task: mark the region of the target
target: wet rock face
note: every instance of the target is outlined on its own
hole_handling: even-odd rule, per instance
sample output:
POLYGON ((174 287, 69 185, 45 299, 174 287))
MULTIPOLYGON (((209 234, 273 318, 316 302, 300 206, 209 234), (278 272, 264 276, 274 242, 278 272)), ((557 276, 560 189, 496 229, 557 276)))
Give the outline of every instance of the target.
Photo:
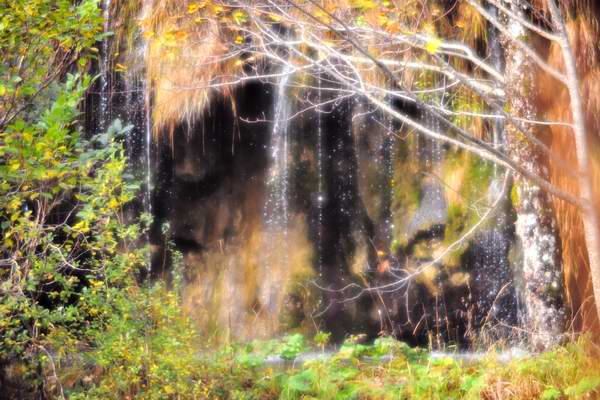
POLYGON ((412 217, 407 228, 407 233, 408 237, 414 237, 419 235, 419 233, 428 231, 432 227, 445 225, 448 217, 448 206, 444 194, 444 189, 440 183, 434 180, 424 181, 421 187, 421 199, 419 207, 412 217))
POLYGON ((369 244, 372 240, 374 233, 373 223, 366 211, 359 189, 359 170, 352 126, 353 101, 345 101, 334 104, 330 112, 320 117, 323 131, 323 175, 322 212, 321 221, 316 229, 320 229, 321 235, 316 240, 315 246, 320 253, 314 268, 320 272, 319 283, 332 290, 323 292, 323 306, 325 310, 323 321, 325 328, 333 334, 334 338, 341 339, 349 333, 374 332, 373 322, 367 316, 373 300, 364 296, 354 301, 347 301, 348 293, 336 291, 356 281, 357 277, 352 270, 363 249, 364 260, 360 261, 363 271, 375 262, 375 249, 369 244))
MULTIPOLYGON (((237 338, 269 337, 291 327, 313 329, 313 320, 339 340, 352 333, 365 333, 373 337, 385 332, 413 344, 440 346, 449 342, 467 346, 488 317, 512 322, 512 292, 502 288, 511 279, 507 259, 509 242, 492 230, 470 241, 458 267, 436 257, 445 245, 446 225, 451 222, 445 188, 434 179, 421 179, 410 197, 415 204, 394 217, 396 194, 409 189, 395 183, 395 168, 403 168, 395 145, 403 145, 410 152, 410 143, 394 143, 386 134, 386 127, 353 123, 356 101, 337 102, 319 116, 307 115, 290 122, 286 128, 289 151, 285 194, 288 219, 287 228, 268 226, 268 206, 273 127, 271 115, 277 89, 267 85, 251 85, 240 89, 231 99, 219 99, 190 125, 182 124, 175 129, 172 142, 166 135, 159 157, 153 207, 156 223, 151 237, 155 245, 153 273, 156 278, 168 276, 169 268, 159 226, 168 221, 173 242, 184 255, 187 283, 185 305, 210 335, 217 331, 237 338), (406 284, 395 285, 393 290, 340 290, 352 284, 362 288, 388 285, 412 273, 406 284), (243 121, 268 120, 258 124, 243 121), (400 232, 407 237, 399 243, 400 232)), ((440 157, 423 162, 428 171, 441 162, 440 157)), ((418 173, 410 169, 399 173, 418 173)))
MULTIPOLYGON (((271 95, 256 85, 250 85, 236 93, 237 116, 230 99, 220 99, 213 101, 203 116, 188 124, 184 123, 174 130, 172 140, 166 133, 158 150, 159 158, 156 174, 156 187, 153 204, 156 221, 152 237, 154 243, 161 244, 160 224, 169 222, 171 236, 178 248, 185 252, 194 251, 201 252, 221 246, 239 233, 245 224, 260 221, 260 211, 259 205, 264 174, 268 164, 265 149, 267 138, 265 124, 248 124, 240 127, 238 117, 256 117, 272 102, 271 95)), ((160 264, 152 267, 157 275, 165 272, 160 264)))
POLYGON ((518 308, 513 269, 509 259, 509 254, 513 239, 502 228, 491 228, 483 231, 476 236, 463 256, 462 261, 471 276, 470 284, 473 307, 473 328, 491 342, 502 339, 514 337, 515 333, 513 329, 518 326, 518 308))
MULTIPOLYGON (((285 324, 301 325, 319 310, 309 308, 313 289, 299 294, 297 285, 305 285, 309 277, 320 271, 319 283, 326 287, 339 288, 355 279, 350 272, 357 247, 366 248, 372 227, 358 193, 355 150, 351 129, 351 108, 347 103, 336 104, 323 120, 323 135, 322 192, 317 192, 315 142, 308 133, 314 132, 314 121, 301 120, 287 127, 290 142, 286 189, 289 216, 288 227, 273 232, 265 218, 269 213, 267 178, 270 171, 272 117, 264 110, 272 110, 275 92, 269 85, 249 85, 234 95, 235 108, 229 98, 213 101, 210 108, 191 125, 181 124, 174 131, 172 140, 165 135, 160 149, 153 202, 155 222, 151 236, 154 252, 152 271, 155 278, 168 278, 170 268, 160 226, 169 222, 171 239, 184 256, 188 284, 186 304, 202 325, 229 331, 233 337, 273 336, 285 324), (319 222, 313 218, 319 208, 321 216, 319 222), (317 248, 323 249, 319 257, 313 256, 317 248), (244 121, 266 120, 261 123, 244 123, 244 121), (295 317, 286 316, 292 307, 295 317)), ((341 338, 349 332, 373 331, 364 315, 367 311, 369 299, 347 303, 330 293, 322 294, 322 305, 331 304, 321 320, 326 328, 341 338)))

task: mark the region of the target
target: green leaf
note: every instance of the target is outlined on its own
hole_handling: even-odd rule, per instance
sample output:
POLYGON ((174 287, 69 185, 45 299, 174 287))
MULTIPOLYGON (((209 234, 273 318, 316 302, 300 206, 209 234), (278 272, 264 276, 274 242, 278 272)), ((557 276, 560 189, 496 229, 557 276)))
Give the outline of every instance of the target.
POLYGON ((285 338, 281 347, 279 355, 286 360, 292 360, 296 358, 299 354, 306 350, 304 340, 303 334, 293 334, 285 338))
POLYGON ((293 375, 289 377, 286 383, 288 389, 301 393, 306 393, 310 391, 312 385, 317 379, 316 373, 312 370, 309 369, 297 374, 293 375))
POLYGON ((545 389, 541 396, 541 400, 556 400, 560 399, 561 395, 561 391, 558 389, 554 387, 550 387, 545 389))
POLYGON ((586 377, 581 379, 578 383, 569 387, 565 390, 565 394, 569 396, 574 396, 572 397, 580 396, 591 393, 599 389, 600 389, 600 377, 586 377))

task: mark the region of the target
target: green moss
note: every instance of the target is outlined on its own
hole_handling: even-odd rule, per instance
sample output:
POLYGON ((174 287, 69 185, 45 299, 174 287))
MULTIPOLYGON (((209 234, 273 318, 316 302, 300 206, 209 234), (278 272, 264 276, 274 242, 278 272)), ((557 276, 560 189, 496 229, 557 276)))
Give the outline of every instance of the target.
MULTIPOLYGON (((465 221, 468 220, 468 211, 464 205, 459 203, 451 203, 448 208, 448 219, 445 228, 443 245, 446 247, 457 241, 462 234, 465 228, 465 221)), ((446 266, 454 267, 458 265, 462 254, 460 250, 450 252, 446 257, 445 262, 446 266)))
POLYGON ((396 250, 401 246, 406 244, 406 237, 405 233, 409 220, 408 216, 414 213, 418 208, 421 196, 421 187, 420 180, 421 176, 418 165, 411 152, 411 148, 414 148, 414 137, 400 143, 396 153, 393 184, 392 213, 394 217, 394 238, 392 251, 396 250))
POLYGON ((293 275, 286 291, 286 297, 285 302, 279 316, 280 329, 285 332, 294 331, 298 331, 307 333, 312 331, 314 327, 311 320, 306 319, 308 316, 313 315, 318 308, 318 302, 322 295, 314 285, 309 283, 316 277, 311 268, 307 268, 293 275))
MULTIPOLYGON (((448 246, 454 243, 465 234, 468 229, 478 222, 481 216, 472 207, 477 204, 484 205, 483 201, 487 193, 493 176, 493 165, 471 154, 460 151, 451 151, 447 154, 443 169, 444 180, 456 186, 448 189, 448 191, 457 191, 448 197, 448 217, 444 234, 444 245, 448 246), (452 174, 462 173, 461 179, 451 179, 452 174)), ((465 245, 447 255, 444 261, 447 266, 452 267, 458 266, 462 252, 466 249, 465 245)))

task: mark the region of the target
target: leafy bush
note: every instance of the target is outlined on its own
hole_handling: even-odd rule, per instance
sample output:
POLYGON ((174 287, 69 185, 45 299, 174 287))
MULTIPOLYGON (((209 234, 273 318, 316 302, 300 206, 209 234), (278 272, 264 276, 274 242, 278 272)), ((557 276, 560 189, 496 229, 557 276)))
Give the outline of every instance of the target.
POLYGON ((76 387, 69 397, 75 399, 137 398, 152 399, 163 399, 171 397, 190 398, 201 393, 201 375, 203 368, 197 354, 199 347, 196 338, 196 332, 181 311, 180 304, 176 295, 160 284, 147 288, 130 288, 119 297, 106 329, 99 335, 94 343, 94 349, 86 355, 89 364, 101 371, 100 375, 96 381, 76 387))
POLYGON ((114 130, 92 141, 86 141, 72 125, 78 114, 78 104, 89 82, 88 78, 70 75, 51 106, 34 124, 19 119, 0 133, 0 214, 0 224, 3 241, 0 245, 0 359, 5 363, 21 357, 33 364, 39 363, 38 353, 62 355, 66 345, 74 346, 78 341, 92 338, 111 317, 117 292, 133 285, 135 274, 145 263, 144 251, 134 246, 143 228, 138 224, 125 224, 122 208, 133 198, 137 185, 124 180, 125 159, 122 146, 116 142, 114 130))
POLYGON ((6 127, 20 119, 31 122, 37 122, 42 112, 51 104, 56 87, 55 82, 63 82, 66 73, 85 68, 89 60, 94 54, 94 46, 103 36, 101 15, 97 0, 72 1, 68 0, 12 0, 1 2, 2 13, 0 15, 0 51, 3 61, 0 65, 0 131, 4 131, 6 127))

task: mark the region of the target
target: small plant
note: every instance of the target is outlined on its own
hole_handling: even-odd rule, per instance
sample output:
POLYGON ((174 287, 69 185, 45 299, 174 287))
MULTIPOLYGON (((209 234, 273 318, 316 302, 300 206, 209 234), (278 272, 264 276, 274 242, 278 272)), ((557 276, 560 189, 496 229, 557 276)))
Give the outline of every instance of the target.
POLYGON ((325 347, 329 342, 331 337, 331 333, 320 331, 315 334, 313 341, 321 350, 321 352, 324 352, 325 347))
POLYGON ((294 334, 285 337, 282 342, 280 349, 279 354, 284 360, 291 360, 295 359, 298 355, 307 350, 305 343, 304 336, 301 334, 294 334))

